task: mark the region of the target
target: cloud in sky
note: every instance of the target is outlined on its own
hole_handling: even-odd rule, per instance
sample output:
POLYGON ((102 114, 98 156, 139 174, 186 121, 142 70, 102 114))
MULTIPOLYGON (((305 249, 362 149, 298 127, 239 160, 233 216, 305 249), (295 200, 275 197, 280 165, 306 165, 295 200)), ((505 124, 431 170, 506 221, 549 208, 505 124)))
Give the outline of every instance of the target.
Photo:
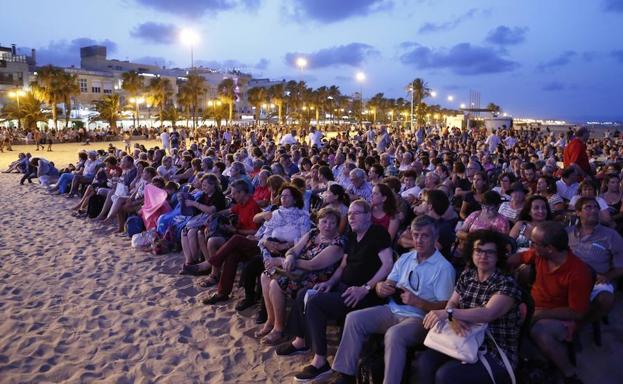
POLYGON ((602 0, 602 5, 605 10, 611 12, 618 12, 623 13, 623 0, 602 0))
POLYGON ((543 85, 542 90, 545 91, 550 92, 561 91, 566 89, 566 86, 562 83, 557 81, 553 81, 543 85))
POLYGON ((475 17, 480 11, 476 8, 472 8, 465 13, 451 20, 445 22, 439 23, 425 22, 419 29, 419 33, 430 33, 450 30, 455 28, 462 23, 475 17))
POLYGON ((550 60, 541 63, 537 66, 537 70, 543 72, 548 72, 554 71, 570 64, 573 59, 577 56, 576 52, 572 50, 567 50, 556 57, 550 60))
POLYGON ((615 50, 611 51, 610 55, 618 61, 619 63, 623 64, 623 49, 619 50, 615 50))
POLYGON ((175 25, 155 22, 148 22, 137 25, 130 33, 131 36, 149 42, 159 44, 172 44, 177 42, 179 29, 175 25))
POLYGON ((248 64, 237 60, 231 59, 219 61, 215 60, 195 60, 195 66, 201 66, 213 69, 223 70, 226 71, 234 69, 241 70, 263 70, 267 69, 270 62, 267 58, 262 58, 255 64, 248 64))
POLYGON ((516 45, 521 43, 525 41, 525 36, 528 29, 527 27, 518 27, 510 28, 506 26, 502 25, 494 29, 489 32, 486 39, 487 42, 492 44, 501 46, 516 45))
POLYGON ((454 46, 449 49, 434 49, 414 43, 407 42, 400 45, 408 50, 400 56, 400 60, 403 64, 414 66, 420 69, 449 69, 455 74, 464 76, 488 74, 507 72, 513 71, 519 67, 518 63, 504 57, 501 52, 488 47, 484 47, 473 45, 469 43, 461 43, 454 46))
POLYGON ((393 0, 284 0, 290 7, 290 11, 298 20, 311 20, 323 23, 331 23, 357 16, 364 16, 393 7, 393 0))
POLYGON ((198 18, 206 14, 216 14, 223 11, 231 10, 237 8, 247 8, 254 9, 259 6, 261 0, 174 0, 134 0, 139 4, 164 12, 176 15, 183 15, 192 18, 198 18))
POLYGON ((162 67, 174 67, 175 63, 162 57, 156 56, 143 56, 141 57, 134 58, 133 57, 132 62, 143 64, 152 65, 156 65, 162 67))
POLYGON ((107 47, 108 54, 117 51, 117 44, 114 42, 108 39, 98 41, 90 38, 82 37, 69 41, 65 40, 51 41, 47 47, 41 47, 37 49, 37 64, 42 65, 51 64, 59 66, 63 66, 80 65, 80 48, 85 46, 94 45, 102 45, 107 47))
POLYGON ((309 68, 321 68, 342 65, 357 67, 364 63, 370 57, 379 55, 381 53, 370 45, 355 42, 347 45, 343 45, 322 49, 318 51, 310 53, 290 52, 285 55, 284 59, 287 64, 296 68, 296 59, 299 57, 304 57, 307 59, 309 68))

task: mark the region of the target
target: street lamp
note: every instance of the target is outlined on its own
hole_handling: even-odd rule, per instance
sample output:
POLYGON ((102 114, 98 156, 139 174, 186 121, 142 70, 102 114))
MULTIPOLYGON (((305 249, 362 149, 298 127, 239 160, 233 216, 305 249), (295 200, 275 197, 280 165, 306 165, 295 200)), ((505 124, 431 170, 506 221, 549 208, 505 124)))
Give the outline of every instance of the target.
POLYGON ((191 72, 194 68, 194 61, 193 50, 194 46, 198 43, 199 39, 198 34, 194 31, 187 28, 180 31, 179 38, 184 45, 188 45, 190 48, 191 68, 191 72))
POLYGON ((308 60, 307 59, 303 57, 300 57, 296 59, 296 63, 297 67, 301 70, 301 72, 306 68, 308 64, 308 60))
POLYGON ((461 109, 465 109, 466 108, 466 104, 465 103, 461 103, 460 106, 461 109))
POLYGON ((451 102, 454 100, 454 96, 450 95, 447 97, 447 99, 450 103, 451 102))
POLYGON ((431 91, 430 94, 430 96, 434 98, 437 97, 437 92, 435 91, 431 91))
POLYGON ((129 99, 130 102, 135 104, 135 110, 137 123, 137 127, 136 128, 140 127, 140 120, 139 109, 139 105, 143 103, 146 100, 142 97, 133 97, 129 99))
MULTIPOLYGON (((366 76, 364 72, 360 71, 355 74, 355 78, 358 83, 360 83, 360 88, 361 108, 363 112, 364 105, 363 88, 363 84, 366 79, 366 76)), ((362 127, 363 125, 363 117, 361 121, 362 127)))
POLYGON ((16 98, 17 107, 18 125, 18 129, 21 129, 21 112, 20 101, 20 97, 25 95, 26 94, 23 90, 19 89, 18 90, 9 92, 8 95, 12 98, 16 98))

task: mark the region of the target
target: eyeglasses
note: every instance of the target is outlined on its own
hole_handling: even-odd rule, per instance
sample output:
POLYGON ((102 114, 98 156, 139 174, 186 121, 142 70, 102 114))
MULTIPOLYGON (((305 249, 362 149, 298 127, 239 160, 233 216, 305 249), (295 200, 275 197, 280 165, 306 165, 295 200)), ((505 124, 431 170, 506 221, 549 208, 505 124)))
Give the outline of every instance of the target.
POLYGON ((417 270, 411 270, 409 273, 408 278, 407 280, 410 287, 413 291, 417 293, 419 289, 420 279, 417 270), (412 277, 415 272, 416 281, 415 286, 412 284, 412 277))
POLYGON ((484 249, 476 247, 473 251, 474 255, 482 256, 486 256, 487 258, 497 256, 498 253, 497 250, 488 249, 484 249))

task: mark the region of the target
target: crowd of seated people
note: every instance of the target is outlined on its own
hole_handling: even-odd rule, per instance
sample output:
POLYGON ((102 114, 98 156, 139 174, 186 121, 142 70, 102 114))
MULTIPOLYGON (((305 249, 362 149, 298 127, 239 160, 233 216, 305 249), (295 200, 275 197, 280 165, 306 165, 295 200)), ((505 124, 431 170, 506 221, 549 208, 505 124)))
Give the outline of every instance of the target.
POLYGON ((233 296, 238 271, 244 294, 234 307, 239 311, 257 308, 255 337, 264 345, 274 346, 278 358, 309 352, 309 364, 292 373, 297 383, 326 378, 338 383, 355 382, 361 353, 370 335, 383 335, 384 383, 400 383, 410 370, 416 383, 463 383, 486 382, 490 374, 498 383, 512 383, 510 371, 520 369, 520 336, 524 335, 567 383, 581 382, 566 349, 583 327, 607 316, 614 306, 618 280, 623 276, 623 240, 619 227, 623 216, 620 157, 603 157, 603 146, 620 148, 623 143, 618 137, 591 140, 586 127, 568 133, 567 141, 545 131, 469 131, 457 129, 394 130, 390 136, 385 127, 322 138, 322 131, 286 130, 268 124, 255 130, 216 128, 187 146, 178 140, 165 149, 135 146, 130 153, 112 147, 105 151, 80 152, 77 165, 58 171, 48 160, 21 155, 8 169, 24 174, 22 181, 38 178, 54 194, 80 197, 73 209, 77 217, 89 218, 106 230, 139 237, 151 233, 146 249, 160 253, 181 250, 180 274, 199 277, 195 284, 210 291, 200 302, 204 305, 225 305, 233 296), (490 337, 485 339, 486 355, 470 365, 422 345, 428 331, 446 321, 457 334, 463 334, 476 324, 488 322, 490 337), (338 324, 342 331, 334 358, 329 356, 327 326, 338 324), (535 306, 528 318, 519 308, 535 306), (419 349, 414 361, 409 351, 419 349))

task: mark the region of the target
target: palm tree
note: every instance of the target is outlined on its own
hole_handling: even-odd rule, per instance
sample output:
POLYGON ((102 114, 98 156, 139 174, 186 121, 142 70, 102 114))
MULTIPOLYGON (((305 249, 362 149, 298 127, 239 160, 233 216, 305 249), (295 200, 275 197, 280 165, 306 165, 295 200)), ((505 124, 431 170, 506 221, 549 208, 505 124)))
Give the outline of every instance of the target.
POLYGON ((37 122, 47 122, 49 118, 49 114, 42 111, 43 106, 41 101, 32 93, 27 93, 27 95, 21 99, 20 104, 21 113, 24 124, 26 130, 31 130, 36 129, 37 122))
POLYGON ((385 108, 386 100, 383 93, 378 93, 368 100, 368 104, 373 115, 373 121, 375 124, 377 117, 377 113, 384 117, 384 112, 385 108))
POLYGON ((250 104, 255 108, 255 119, 259 124, 261 109, 262 105, 265 104, 268 98, 268 93, 266 89, 262 87, 255 87, 247 90, 247 99, 250 104))
POLYGON ((268 90, 268 93, 271 103, 275 104, 278 110, 278 119, 279 123, 283 123, 283 108, 285 100, 285 85, 282 83, 272 85, 268 90))
POLYGON ((51 108, 52 114, 52 118, 54 122, 54 128, 57 129, 58 114, 57 105, 59 101, 63 99, 60 79, 61 75, 59 74, 64 73, 62 69, 51 66, 53 65, 48 65, 39 70, 36 80, 31 83, 31 87, 35 98, 46 103, 51 108))
MULTIPOLYGON (((122 89, 128 93, 131 98, 137 98, 143 89, 144 85, 142 77, 135 71, 130 71, 122 73, 122 89)), ((133 119, 133 124, 136 129, 139 110, 139 105, 140 104, 136 103, 135 111, 135 115, 133 119)))
POLYGON ((411 92, 413 92, 413 101, 416 106, 422 102, 425 98, 431 96, 431 90, 428 85, 424 80, 420 78, 415 78, 408 86, 411 92))
POLYGON ((65 112, 65 129, 68 129, 70 119, 71 109, 71 97, 80 93, 80 88, 78 82, 78 76, 74 74, 67 73, 63 71, 58 73, 58 83, 60 94, 62 98, 64 104, 65 112))
POLYGON ((98 120, 102 120, 108 122, 110 129, 114 135, 118 134, 117 126, 117 122, 121 117, 120 111, 121 107, 120 96, 117 94, 113 94, 111 95, 107 95, 101 99, 95 102, 95 110, 100 114, 95 118, 98 120))
POLYGON ((178 92, 176 98, 178 105, 181 109, 186 119, 186 126, 188 126, 188 118, 190 117, 190 113, 192 106, 192 96, 190 90, 187 83, 179 87, 178 92))
POLYGON ((19 124, 23 116, 21 103, 18 109, 17 101, 11 101, 3 106, 2 110, 0 110, 0 119, 7 120, 18 120, 18 128, 19 124))
POLYGON ((193 128, 196 128, 197 122, 197 111, 200 105, 200 98, 206 93, 207 89, 205 78, 199 75, 191 72, 188 76, 187 81, 185 85, 191 101, 192 112, 193 128))
POLYGON ((498 105, 495 104, 491 102, 487 105, 486 109, 490 111, 491 114, 495 117, 497 117, 502 110, 502 108, 498 105))
POLYGON ((177 121, 179 120, 181 116, 180 115, 178 111, 174 106, 170 105, 163 110, 160 114, 161 128, 162 126, 162 122, 165 121, 171 121, 172 126, 176 126, 177 121))
POLYGON ((162 127, 163 123, 163 116, 165 107, 173 93, 172 87, 169 79, 164 79, 160 77, 156 77, 151 79, 150 83, 147 88, 148 96, 150 100, 150 104, 158 109, 159 113, 160 127, 162 127))
POLYGON ((223 103, 227 104, 229 108, 228 122, 231 123, 233 119, 234 105, 236 99, 236 95, 235 90, 236 86, 234 80, 229 78, 226 78, 219 84, 217 90, 219 97, 223 103))

